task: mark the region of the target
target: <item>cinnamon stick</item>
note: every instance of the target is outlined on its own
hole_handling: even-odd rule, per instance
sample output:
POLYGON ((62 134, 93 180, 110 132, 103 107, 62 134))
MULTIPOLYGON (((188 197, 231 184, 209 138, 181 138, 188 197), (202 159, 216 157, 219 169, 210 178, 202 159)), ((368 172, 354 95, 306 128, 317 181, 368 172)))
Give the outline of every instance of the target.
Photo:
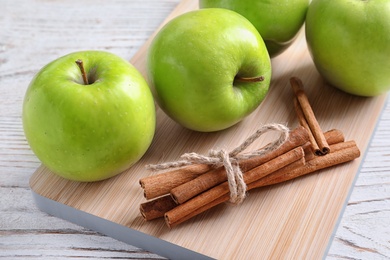
POLYGON ((175 203, 170 195, 166 195, 156 199, 142 203, 140 206, 140 210, 141 214, 145 220, 152 220, 158 218, 163 217, 166 212, 172 209, 178 205, 175 203))
MULTIPOLYGON (((329 145, 338 143, 346 141, 344 135, 342 131, 338 129, 332 129, 323 133, 326 140, 329 145)), ((330 148, 330 152, 332 151, 330 148)))
POLYGON ((295 97, 293 100, 294 104, 294 108, 300 125, 304 127, 308 131, 309 135, 309 141, 311 150, 312 148, 313 153, 317 155, 322 154, 322 153, 317 143, 313 134, 310 129, 310 127, 307 122, 304 115, 303 111, 297 99, 295 97))
MULTIPOLYGON (((334 142, 328 142, 331 152, 335 152, 340 150, 354 146, 356 146, 356 143, 352 140, 350 141, 345 141, 347 142, 342 141, 333 143, 334 142)), ((311 152, 312 151, 308 149, 304 147, 303 146, 305 153, 305 160, 308 161, 312 160, 313 159, 317 156, 311 152)))
MULTIPOLYGON (((179 205, 165 214, 165 219, 168 226, 172 227, 184 221, 188 215, 194 216, 194 211, 198 214, 209 208, 206 205, 225 195, 229 196, 229 186, 226 181, 221 184, 214 187, 184 203, 179 205)), ((303 147, 298 147, 265 163, 253 169, 246 172, 243 176, 245 183, 250 183, 257 180, 294 162, 304 157, 303 147)))
POLYGON ((212 169, 212 166, 204 164, 195 164, 180 168, 175 170, 157 174, 146 177, 139 180, 139 182, 144 191, 144 197, 147 199, 152 199, 169 193, 171 189, 189 181, 199 176, 212 169))
POLYGON ((315 116, 308 99, 304 91, 302 82, 299 78, 293 77, 289 80, 296 97, 296 102, 294 98, 294 106, 296 110, 297 115, 302 126, 304 126, 309 132, 312 137, 311 143, 312 143, 315 154, 320 155, 324 155, 330 152, 329 146, 324 136, 320 126, 315 116))

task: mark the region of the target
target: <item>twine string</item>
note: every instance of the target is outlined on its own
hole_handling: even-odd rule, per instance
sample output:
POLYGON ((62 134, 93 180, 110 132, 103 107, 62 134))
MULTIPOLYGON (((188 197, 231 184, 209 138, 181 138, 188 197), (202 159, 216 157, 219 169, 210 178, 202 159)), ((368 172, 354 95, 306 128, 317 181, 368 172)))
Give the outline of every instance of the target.
POLYGON ((196 153, 186 153, 181 156, 181 160, 157 164, 146 165, 146 167, 151 170, 163 170, 173 168, 177 168, 193 164, 208 164, 216 167, 223 166, 225 169, 229 186, 230 196, 230 202, 234 204, 239 204, 246 198, 246 185, 244 181, 243 174, 239 166, 241 160, 253 158, 253 157, 263 155, 280 147, 289 137, 289 128, 281 124, 272 123, 274 124, 270 124, 264 125, 258 129, 255 133, 250 136, 241 144, 230 152, 228 152, 224 149, 217 150, 211 149, 208 153, 208 155, 204 155, 196 153), (248 153, 241 153, 246 149, 258 138, 269 131, 276 131, 280 132, 279 138, 262 148, 248 153))

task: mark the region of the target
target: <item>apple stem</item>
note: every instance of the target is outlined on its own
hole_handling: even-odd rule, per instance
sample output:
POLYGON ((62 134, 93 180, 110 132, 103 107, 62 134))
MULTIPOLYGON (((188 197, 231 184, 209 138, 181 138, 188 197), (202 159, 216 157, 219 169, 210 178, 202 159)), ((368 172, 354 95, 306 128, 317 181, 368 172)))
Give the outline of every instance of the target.
POLYGON ((82 75, 83 81, 85 85, 89 85, 87 76, 83 65, 83 61, 81 59, 77 59, 79 60, 76 60, 76 63, 80 69, 82 75))
POLYGON ((247 78, 243 77, 239 77, 237 76, 236 75, 235 80, 242 82, 246 82, 251 83, 256 82, 260 82, 264 80, 264 77, 263 76, 253 77, 247 78))

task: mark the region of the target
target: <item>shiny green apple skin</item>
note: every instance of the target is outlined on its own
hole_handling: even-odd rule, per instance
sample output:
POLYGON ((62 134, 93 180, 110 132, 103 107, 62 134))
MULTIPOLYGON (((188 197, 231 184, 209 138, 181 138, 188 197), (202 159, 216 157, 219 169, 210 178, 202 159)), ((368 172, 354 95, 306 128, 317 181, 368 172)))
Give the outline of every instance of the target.
POLYGON ((268 91, 271 78, 271 65, 269 56, 262 38, 252 24, 242 16, 232 11, 225 9, 203 9, 186 13, 172 20, 161 29, 154 39, 149 50, 147 63, 149 80, 159 106, 173 119, 184 127, 197 131, 208 132, 223 130, 239 122, 256 109, 265 97, 268 91), (236 75, 242 77, 254 77, 263 76, 264 80, 260 82, 246 83, 235 80, 236 75))
POLYGON ((116 175, 127 169, 140 159, 149 147, 153 138, 155 129, 155 108, 152 94, 144 78, 132 65, 123 59, 111 53, 100 51, 83 51, 69 54, 51 62, 40 70, 30 83, 24 98, 22 119, 26 138, 32 150, 42 163, 55 173, 69 180, 88 182, 106 179, 116 175), (75 63, 78 58, 82 60, 90 80, 89 85, 84 85, 79 67, 75 63))
POLYGON ((321 75, 332 85, 348 93, 360 96, 376 96, 387 92, 390 88, 390 0, 372 0, 368 1, 354 0, 313 0, 308 11, 306 23, 306 32, 307 44, 315 65, 321 75))
POLYGON ((310 0, 275 0, 271 1, 267 0, 200 0, 199 3, 200 8, 224 8, 232 10, 239 13, 248 19, 257 29, 263 38, 269 52, 271 58, 275 57, 284 52, 295 40, 300 29, 304 25, 305 17, 309 4, 310 0))

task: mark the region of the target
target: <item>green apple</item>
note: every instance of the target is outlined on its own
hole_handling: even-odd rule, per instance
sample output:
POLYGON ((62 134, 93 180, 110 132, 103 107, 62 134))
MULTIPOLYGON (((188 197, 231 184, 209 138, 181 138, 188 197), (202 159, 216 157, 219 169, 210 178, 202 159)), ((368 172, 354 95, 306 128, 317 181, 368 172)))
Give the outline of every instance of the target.
POLYGON ((144 78, 129 62, 111 53, 100 51, 83 51, 69 54, 52 61, 40 70, 30 83, 24 98, 22 119, 26 138, 32 150, 42 163, 55 173, 67 179, 78 181, 96 181, 106 179, 118 174, 131 166, 141 158, 151 144, 155 129, 155 108, 152 94, 144 78), (78 66, 75 61, 82 61, 78 66))
POLYGON ((213 9, 192 10, 173 19, 158 32, 150 46, 147 59, 148 76, 159 106, 173 119, 184 127, 197 131, 208 132, 221 130, 236 124, 256 109, 265 97, 268 91, 271 78, 271 63, 266 47, 260 35, 252 24, 245 18, 235 12, 225 9, 213 9))
POLYGON ((283 53, 295 40, 300 29, 303 25, 310 0, 275 0, 271 1, 267 0, 245 0, 241 1, 237 0, 200 0, 199 3, 200 8, 224 8, 232 10, 239 13, 248 19, 258 30, 265 42, 271 58, 283 53))
POLYGON ((390 89, 390 0, 372 0, 368 1, 356 0, 313 0, 308 10, 306 24, 306 32, 307 44, 315 65, 319 72, 328 83, 348 93, 361 96, 376 96, 386 92, 390 89))

